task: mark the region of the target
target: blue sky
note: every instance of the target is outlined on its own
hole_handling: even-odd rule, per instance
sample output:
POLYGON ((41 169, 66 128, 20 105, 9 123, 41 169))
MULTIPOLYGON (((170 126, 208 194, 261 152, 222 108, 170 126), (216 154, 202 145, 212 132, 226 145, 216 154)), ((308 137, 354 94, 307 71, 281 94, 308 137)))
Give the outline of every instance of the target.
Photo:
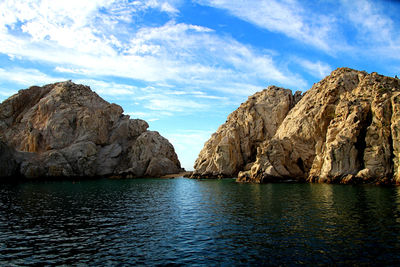
POLYGON ((270 85, 276 85, 291 89, 305 91, 336 68, 344 66, 390 76, 400 75, 400 1, 334 0, 316 1, 278 0, 138 0, 67 0, 1 0, 0 5, 0 102, 23 88, 66 80, 88 85, 107 101, 119 104, 133 118, 141 118, 148 122, 151 130, 156 130, 172 142, 184 167, 190 170, 205 141, 248 96, 270 85))

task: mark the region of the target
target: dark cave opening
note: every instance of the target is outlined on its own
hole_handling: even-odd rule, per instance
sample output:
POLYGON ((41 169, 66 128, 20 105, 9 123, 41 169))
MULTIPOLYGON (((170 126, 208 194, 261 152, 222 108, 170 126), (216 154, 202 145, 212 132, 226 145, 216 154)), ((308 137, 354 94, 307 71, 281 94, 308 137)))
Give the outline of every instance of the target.
POLYGON ((359 164, 359 168, 360 170, 365 168, 364 161, 364 152, 366 148, 366 137, 368 129, 372 122, 372 112, 370 108, 365 119, 361 122, 359 135, 357 137, 357 142, 355 143, 355 147, 357 150, 357 160, 359 164))

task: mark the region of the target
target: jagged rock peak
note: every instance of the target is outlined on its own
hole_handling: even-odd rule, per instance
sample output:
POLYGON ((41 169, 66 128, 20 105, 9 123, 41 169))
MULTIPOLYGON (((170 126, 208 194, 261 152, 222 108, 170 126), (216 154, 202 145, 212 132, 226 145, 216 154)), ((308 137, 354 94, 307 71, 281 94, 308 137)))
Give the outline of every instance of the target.
POLYGON ((42 87, 35 86, 20 91, 0 104, 0 139, 11 149, 16 150, 14 154, 19 174, 26 177, 72 176, 156 176, 179 172, 181 168, 179 161, 172 145, 157 132, 147 131, 148 123, 139 119, 130 119, 119 105, 109 103, 100 97, 87 86, 76 84, 70 81, 48 84, 42 87))
POLYGON ((291 90, 270 86, 270 87, 249 97, 247 101, 241 104, 240 107, 229 115, 226 122, 222 125, 218 129, 205 144, 195 163, 193 177, 231 177, 237 175, 239 171, 247 169, 255 159, 257 149, 263 141, 272 137, 290 109, 301 99, 301 92, 297 92, 293 95, 291 90))

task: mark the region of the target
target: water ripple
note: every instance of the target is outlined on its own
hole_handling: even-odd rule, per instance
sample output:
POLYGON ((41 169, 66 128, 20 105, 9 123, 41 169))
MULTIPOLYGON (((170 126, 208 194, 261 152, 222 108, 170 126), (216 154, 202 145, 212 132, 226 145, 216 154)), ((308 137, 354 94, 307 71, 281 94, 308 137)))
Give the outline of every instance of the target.
POLYGON ((106 180, 73 182, 35 182, 19 184, 0 184, 0 265, 163 265, 167 264, 186 265, 252 265, 256 264, 277 265, 318 264, 359 265, 400 264, 400 256, 396 252, 400 247, 400 189, 369 186, 354 186, 295 184, 240 185, 231 180, 196 181, 182 178, 162 180, 106 180))

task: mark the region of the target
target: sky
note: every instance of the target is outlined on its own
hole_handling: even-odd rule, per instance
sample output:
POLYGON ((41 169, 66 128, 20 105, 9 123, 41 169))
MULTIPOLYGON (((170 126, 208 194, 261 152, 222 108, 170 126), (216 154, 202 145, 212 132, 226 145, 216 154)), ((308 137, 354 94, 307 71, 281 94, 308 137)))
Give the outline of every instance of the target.
POLYGON ((68 0, 0 0, 0 102, 20 90, 33 85, 41 85, 68 80, 89 86, 107 101, 120 105, 131 118, 145 119, 149 124, 149 130, 157 131, 173 144, 183 167, 192 171, 194 162, 204 144, 233 111, 252 94, 272 85, 303 92, 338 67, 347 67, 390 76, 400 75, 400 1, 336 0, 307 1, 291 0, 68 0))

